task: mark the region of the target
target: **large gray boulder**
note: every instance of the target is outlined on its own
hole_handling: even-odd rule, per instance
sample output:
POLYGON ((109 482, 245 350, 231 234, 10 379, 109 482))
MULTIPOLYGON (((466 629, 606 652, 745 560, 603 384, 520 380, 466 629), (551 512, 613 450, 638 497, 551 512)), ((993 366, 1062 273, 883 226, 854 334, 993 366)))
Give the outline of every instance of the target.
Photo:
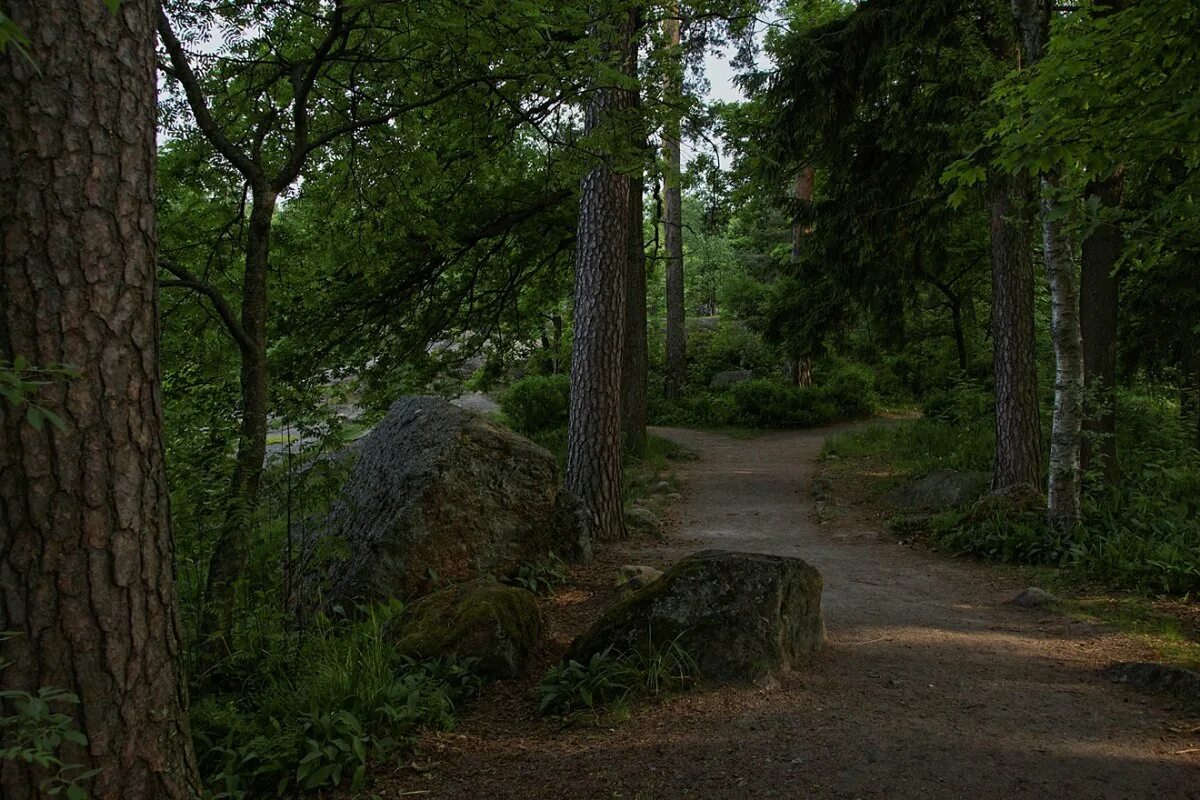
POLYGON ((986 472, 958 472, 950 470, 935 470, 913 482, 899 487, 888 493, 886 500, 901 509, 930 511, 946 508, 964 508, 970 506, 987 490, 990 480, 990 474, 986 472))
POLYGON ((557 460, 551 453, 494 422, 438 398, 414 397, 399 399, 365 441, 350 476, 326 519, 311 524, 302 546, 301 603, 310 607, 318 601, 343 604, 418 595, 443 582, 466 582, 488 575, 505 576, 523 563, 543 560, 550 551, 564 558, 588 557, 591 546, 578 501, 562 488, 557 460))
POLYGON ((759 554, 708 550, 690 556, 676 563, 661 577, 616 603, 585 633, 574 641, 566 657, 586 664, 593 654, 610 649, 615 653, 641 652, 644 656, 675 641, 695 659, 703 678, 715 680, 753 681, 778 670, 788 670, 798 665, 823 644, 824 628, 821 613, 822 576, 816 569, 797 558, 759 554))

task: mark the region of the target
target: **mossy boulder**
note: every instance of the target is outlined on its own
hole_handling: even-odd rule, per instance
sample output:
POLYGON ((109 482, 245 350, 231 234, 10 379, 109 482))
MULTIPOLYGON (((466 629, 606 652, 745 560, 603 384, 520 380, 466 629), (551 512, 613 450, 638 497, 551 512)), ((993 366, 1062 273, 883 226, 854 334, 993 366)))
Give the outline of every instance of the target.
POLYGON ((401 617, 397 650, 400 654, 417 659, 442 658, 454 661, 478 659, 477 667, 481 675, 494 678, 516 677, 522 674, 531 656, 543 641, 544 626, 534 594, 522 589, 493 582, 480 582, 453 586, 433 593, 413 603, 401 617))
POLYGON ((801 559, 761 554, 708 550, 689 556, 668 569, 662 577, 612 605, 594 625, 573 643, 566 657, 586 663, 593 654, 612 648, 614 652, 648 652, 674 640, 694 657, 703 678, 720 681, 754 681, 770 673, 794 668, 823 645, 824 631, 820 605, 823 582, 819 572, 801 559))
POLYGON ((549 451, 482 416, 437 398, 414 397, 398 400, 366 440, 349 477, 326 519, 311 521, 302 540, 299 604, 346 605, 398 598, 406 600, 425 593, 441 581, 467 582, 491 575, 507 575, 523 563, 544 559, 550 551, 565 559, 589 557, 590 538, 578 500, 563 488, 558 461, 549 451))

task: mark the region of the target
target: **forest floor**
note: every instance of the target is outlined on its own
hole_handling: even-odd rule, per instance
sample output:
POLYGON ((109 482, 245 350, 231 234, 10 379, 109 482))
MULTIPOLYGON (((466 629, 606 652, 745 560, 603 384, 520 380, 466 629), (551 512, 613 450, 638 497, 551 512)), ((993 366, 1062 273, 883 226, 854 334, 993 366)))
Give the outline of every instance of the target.
POLYGON ((821 445, 832 429, 766 433, 748 439, 692 430, 656 430, 694 452, 699 459, 679 465, 684 498, 673 507, 665 542, 641 540, 606 549, 593 563, 573 568, 573 584, 545 606, 553 640, 528 680, 489 685, 479 701, 463 709, 458 730, 426 735, 416 759, 380 781, 374 791, 384 798, 645 798, 971 798, 1140 798, 1200 800, 1200 712, 1169 697, 1114 685, 1100 674, 1112 662, 1153 659, 1149 644, 1105 626, 1045 610, 1022 610, 1006 602, 1024 588, 1013 573, 903 545, 884 531, 877 495, 866 488, 872 476, 842 471, 827 491, 836 511, 818 513, 812 490, 821 445), (690 552, 710 547, 800 556, 824 574, 828 646, 803 669, 780 675, 779 686, 709 688, 630 708, 628 719, 554 719, 537 715, 537 681, 572 639, 614 598, 614 569, 625 562, 663 566, 690 552))

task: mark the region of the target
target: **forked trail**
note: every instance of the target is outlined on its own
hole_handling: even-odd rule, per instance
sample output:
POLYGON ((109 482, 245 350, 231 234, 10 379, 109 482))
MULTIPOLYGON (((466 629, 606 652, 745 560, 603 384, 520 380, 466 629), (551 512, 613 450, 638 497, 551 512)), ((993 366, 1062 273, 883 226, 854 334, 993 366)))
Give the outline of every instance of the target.
POLYGON ((781 676, 779 687, 726 688, 684 695, 663 704, 637 707, 628 721, 610 727, 568 726, 536 717, 532 682, 500 689, 466 712, 460 730, 428 739, 429 771, 399 773, 382 794, 397 798, 407 791, 433 798, 896 798, 966 800, 1033 798, 1200 800, 1200 744, 1192 731, 1200 721, 1170 699, 1115 686, 1098 674, 1108 662, 1145 657, 1133 642, 1106 629, 1041 611, 1023 611, 1004 602, 1022 587, 982 566, 901 547, 851 511, 826 524, 818 524, 809 491, 825 431, 771 433, 745 440, 703 431, 657 430, 700 456, 680 467, 685 487, 668 545, 608 554, 584 579, 585 589, 566 596, 550 620, 558 644, 564 644, 603 604, 613 564, 631 560, 662 564, 693 550, 714 547, 800 556, 824 573, 828 647, 803 670, 781 676))

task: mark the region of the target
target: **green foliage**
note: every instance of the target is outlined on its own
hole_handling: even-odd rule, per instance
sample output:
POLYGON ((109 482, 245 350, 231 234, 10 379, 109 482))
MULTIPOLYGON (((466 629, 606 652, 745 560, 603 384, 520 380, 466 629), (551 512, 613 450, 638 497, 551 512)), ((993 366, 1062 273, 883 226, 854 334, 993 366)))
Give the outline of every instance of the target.
POLYGON ((555 553, 549 553, 546 559, 520 565, 507 581, 511 585, 523 588, 540 597, 553 597, 557 588, 566 584, 569 578, 566 565, 555 553))
MULTIPOLYGON (((945 512, 923 524, 935 544, 947 551, 1010 563, 1051 565, 1073 575, 1131 591, 1188 595, 1200 590, 1200 502, 1200 452, 1190 444, 1190 432, 1180 418, 1177 405, 1159 395, 1122 392, 1117 399, 1118 443, 1124 478, 1118 487, 1106 487, 1098 475, 1089 475, 1085 484, 1085 526, 1075 531, 1059 532, 1049 526, 1042 512, 1016 513, 997 509, 981 519, 969 513, 945 512)), ((826 442, 825 458, 871 458, 884 460, 903 478, 916 477, 937 469, 989 470, 994 451, 993 417, 986 397, 977 386, 965 381, 946 394, 937 416, 841 434, 826 442)))
POLYGON ((239 798, 336 787, 359 789, 367 778, 370 761, 408 743, 420 727, 452 728, 455 703, 478 693, 479 680, 469 663, 417 662, 397 655, 390 630, 404 609, 398 601, 368 609, 361 620, 333 619, 319 614, 307 630, 259 640, 271 649, 230 660, 240 673, 224 673, 225 683, 241 687, 235 692, 199 692, 193 702, 193 726, 200 766, 213 798, 239 798))
POLYGON ((0 397, 14 406, 25 405, 25 421, 36 430, 41 431, 47 421, 60 430, 66 428, 63 420, 47 406, 33 400, 43 386, 79 377, 79 372, 74 366, 54 364, 41 367, 33 366, 24 357, 17 355, 11 363, 0 360, 0 397))
POLYGON ((525 434, 538 434, 565 427, 568 420, 570 381, 567 375, 528 376, 514 382, 502 393, 499 401, 502 411, 514 429, 525 434))
POLYGON ((762 338, 743 324, 722 321, 715 328, 695 328, 689 331, 687 340, 689 385, 702 391, 707 389, 714 375, 722 371, 741 369, 749 370, 756 375, 770 375, 778 371, 782 360, 777 352, 764 342, 762 338))
MULTIPOLYGON (((46 775, 39 784, 39 790, 49 796, 62 796, 70 800, 85 800, 87 795, 84 785, 98 770, 87 770, 76 764, 64 762, 59 754, 60 747, 66 743, 86 748, 88 738, 79 730, 74 718, 64 710, 80 704, 77 696, 65 690, 42 686, 35 693, 13 688, 0 689, 0 706, 11 711, 0 717, 0 767, 5 762, 18 762, 40 768, 46 775)), ((0 632, 0 642, 17 635, 10 632, 0 632)), ((0 673, 12 663, 0 659, 0 673)))
POLYGON ((596 712, 606 706, 620 705, 633 697, 657 698, 692 688, 701 676, 695 658, 681 646, 677 639, 662 645, 651 644, 646 651, 617 652, 610 648, 593 655, 586 664, 573 660, 567 660, 551 668, 541 682, 539 707, 542 713, 566 715, 581 711, 596 712))

